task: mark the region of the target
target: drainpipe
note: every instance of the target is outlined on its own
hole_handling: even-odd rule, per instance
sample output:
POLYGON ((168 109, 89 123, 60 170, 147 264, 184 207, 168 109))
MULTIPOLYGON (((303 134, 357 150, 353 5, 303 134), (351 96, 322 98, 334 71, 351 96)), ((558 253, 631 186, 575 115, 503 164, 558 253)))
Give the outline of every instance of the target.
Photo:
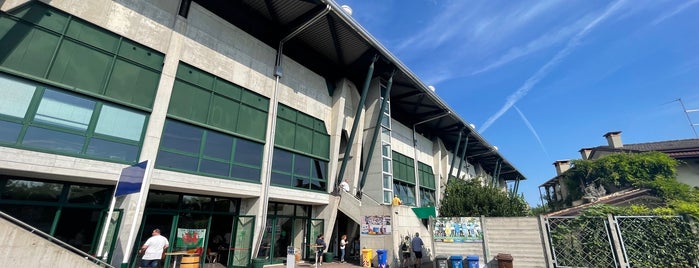
POLYGON ((424 123, 444 117, 451 114, 451 111, 447 111, 440 115, 422 121, 417 123, 413 124, 412 131, 413 146, 414 154, 413 160, 414 164, 415 189, 416 190, 415 195, 415 207, 419 207, 420 203, 419 192, 419 183, 418 160, 418 152, 417 147, 416 130, 416 126, 420 124, 424 123))
POLYGON ((371 140, 369 149, 367 153, 368 156, 365 163, 364 170, 365 170, 362 174, 359 185, 360 193, 364 185, 368 172, 377 140, 380 132, 382 131, 381 124, 384 115, 383 111, 384 111, 387 105, 391 90, 393 81, 393 77, 396 71, 395 69, 391 74, 391 75, 387 83, 387 88, 384 94, 382 102, 380 108, 374 133, 371 140))
POLYGON ((362 108, 364 105, 369 86, 370 86, 371 77, 373 76, 374 67, 375 63, 378 60, 379 54, 374 55, 374 56, 367 72, 365 80, 355 116, 354 118, 350 136, 348 142, 348 146, 346 149, 342 164, 335 184, 338 185, 342 181, 349 157, 354 144, 354 140, 357 130, 358 124, 360 119, 362 108))
POLYGON ((456 147, 454 152, 453 155, 449 171, 447 175, 447 185, 453 171, 453 169, 457 156, 460 146, 461 140, 463 133, 463 128, 459 130, 459 135, 456 143, 456 147))
MULTIPOLYGON (((266 225, 266 221, 268 209, 269 197, 269 191, 271 179, 273 154, 274 152, 277 110, 278 102, 278 95, 280 80, 283 74, 282 64, 284 43, 286 42, 304 30, 327 14, 331 9, 331 5, 326 5, 325 9, 315 16, 297 28, 292 32, 282 39, 280 40, 275 61, 275 67, 274 71, 275 81, 273 96, 270 103, 271 109, 271 113, 269 114, 270 128, 267 132, 269 137, 267 144, 267 159, 271 160, 267 162, 263 186, 263 194, 260 198, 262 202, 262 212, 259 224, 266 225)), ((259 249, 264 232, 260 231, 258 234, 254 243, 256 249, 259 249)), ((258 253, 251 250, 251 254, 258 253)))

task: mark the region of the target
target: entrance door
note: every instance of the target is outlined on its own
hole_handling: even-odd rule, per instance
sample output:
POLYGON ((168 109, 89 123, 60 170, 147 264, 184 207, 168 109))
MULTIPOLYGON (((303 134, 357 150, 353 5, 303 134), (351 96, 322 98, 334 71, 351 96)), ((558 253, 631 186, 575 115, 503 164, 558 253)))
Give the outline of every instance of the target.
POLYGON ((233 247, 229 261, 229 267, 248 267, 250 262, 250 251, 254 234, 255 222, 255 218, 251 216, 239 216, 236 221, 234 242, 232 243, 233 247))
MULTIPOLYGON (((152 230, 156 229, 160 229, 162 235, 168 239, 171 246, 174 246, 176 234, 175 230, 176 222, 174 221, 175 217, 175 213, 146 213, 144 217, 143 223, 139 233, 139 236, 132 252, 132 258, 131 267, 134 268, 139 267, 141 255, 137 253, 139 249, 146 241, 146 240, 152 236, 152 230)), ((168 255, 164 261, 164 268, 170 268, 169 264, 171 259, 168 255)), ((166 250, 171 252, 171 249, 166 250)))

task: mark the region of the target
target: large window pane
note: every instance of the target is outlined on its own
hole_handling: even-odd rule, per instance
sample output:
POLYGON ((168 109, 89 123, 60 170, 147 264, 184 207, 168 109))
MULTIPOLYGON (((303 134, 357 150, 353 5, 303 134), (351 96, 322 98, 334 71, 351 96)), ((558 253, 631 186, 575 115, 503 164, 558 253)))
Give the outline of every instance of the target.
POLYGON ((315 178, 322 179, 326 179, 327 167, 327 162, 317 160, 313 160, 314 165, 313 167, 311 176, 315 178))
POLYGON ((22 125, 15 123, 8 122, 4 121, 0 121, 0 142, 12 143, 12 144, 16 143, 17 139, 22 127, 22 125))
POLYGON ((81 152, 85 140, 84 136, 61 132, 35 127, 29 127, 22 142, 22 144, 30 147, 41 148, 77 154, 81 152))
POLYGON ((272 167, 273 165, 273 170, 283 171, 284 172, 292 172, 292 162, 293 156, 290 152, 279 149, 275 149, 274 152, 273 162, 272 167))
POLYGON ((110 105, 103 105, 98 120, 95 131, 97 133, 126 139, 134 141, 140 141, 142 135, 143 127, 145 123, 145 115, 135 112, 123 109, 110 105))
POLYGON ((234 164, 231 171, 232 175, 231 176, 235 178, 240 179, 256 182, 260 182, 260 168, 253 168, 236 165, 234 164))
POLYGON ((24 118, 30 102, 34 94, 36 87, 37 86, 25 83, 18 79, 3 75, 0 75, 0 97, 0 114, 20 118, 24 118))
POLYGON ((206 173, 223 176, 229 176, 230 165, 228 163, 211 160, 202 159, 200 165, 200 172, 206 173))
POLYGON ((276 173, 273 172, 271 178, 271 183, 272 185, 291 186, 292 184, 292 180, 291 175, 276 173))
POLYGON ((95 138, 91 139, 88 147, 86 153, 88 155, 94 156, 106 159, 115 160, 125 161, 130 162, 136 162, 138 159, 138 154, 139 148, 135 145, 127 144, 111 141, 95 138))
POLYGON ((101 204, 106 204, 106 202, 111 195, 113 189, 108 187, 103 187, 91 185, 71 185, 69 191, 68 198, 68 202, 73 203, 92 204, 96 205, 101 204))
POLYGON ((0 209, 5 213, 26 223, 31 226, 40 230, 46 233, 50 233, 52 224, 54 220, 57 209, 57 207, 40 206, 32 205, 3 204, 2 204, 1 203, 0 209))
POLYGON ((94 101, 89 100, 49 89, 47 89, 44 93, 35 117, 34 121, 85 131, 87 128, 95 105, 94 101))
POLYGON ((193 171, 197 171, 197 158, 180 154, 173 153, 164 151, 159 151, 157 158, 157 163, 159 167, 165 167, 186 170, 193 171))
POLYGON ((199 152, 203 130, 174 120, 168 120, 165 127, 161 147, 169 149, 173 149, 195 154, 199 154, 199 152))
POLYGON ((209 157, 216 158, 224 160, 229 161, 231 157, 233 138, 229 136, 212 131, 206 131, 206 141, 204 145, 204 156, 209 157))
POLYGON ((294 174, 296 175, 305 176, 309 176, 310 174, 310 163, 311 159, 307 157, 300 155, 296 155, 294 162, 294 174))
POLYGON ((31 181, 15 179, 8 179, 5 184, 2 190, 0 198, 6 200, 16 200, 37 201, 58 202, 61 194, 64 184, 35 181, 31 181))
POLYGON ((263 145, 261 144, 241 139, 237 139, 236 144, 236 148, 235 155, 234 159, 236 163, 240 163, 252 165, 257 166, 261 166, 262 162, 263 145))

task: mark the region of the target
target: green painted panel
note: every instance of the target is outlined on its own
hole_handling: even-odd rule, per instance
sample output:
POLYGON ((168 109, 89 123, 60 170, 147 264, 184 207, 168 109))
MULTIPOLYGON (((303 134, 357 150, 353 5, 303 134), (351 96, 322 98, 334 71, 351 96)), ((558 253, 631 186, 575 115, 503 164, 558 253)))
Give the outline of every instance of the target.
POLYGON ((329 158, 329 149, 330 139, 329 135, 321 134, 317 132, 315 134, 314 132, 313 143, 313 150, 312 154, 316 156, 321 157, 327 159, 329 158))
POLYGON ((326 126, 324 122, 320 120, 316 120, 315 125, 315 131, 320 132, 318 133, 328 134, 328 132, 326 128, 326 126))
POLYGON ((209 121, 210 125, 234 132, 236 131, 238 115, 240 104, 233 100, 219 96, 215 95, 213 99, 211 110, 209 117, 209 121))
POLYGON ((48 77, 50 80, 65 84, 93 92, 102 94, 105 76, 111 67, 112 57, 108 55, 68 40, 64 40, 59 50, 48 77))
POLYGON ((313 129, 315 120, 314 118, 310 116, 299 112, 297 118, 297 124, 313 129))
POLYGON ((313 138, 313 129, 307 128, 301 126, 297 126, 296 129, 294 147, 297 150, 304 152, 310 153, 312 152, 313 138))
POLYGON ((265 140, 265 134, 267 122, 267 113, 250 107, 245 105, 241 105, 237 129, 237 133, 261 140, 265 140))
POLYGON ((241 100, 242 88, 238 86, 223 80, 219 79, 218 78, 215 82, 214 89, 215 92, 222 95, 232 99, 240 101, 241 100))
POLYGON ((109 32, 91 24, 76 20, 72 20, 69 25, 67 30, 66 35, 80 41, 96 47, 113 53, 116 49, 119 41, 119 37, 109 32))
POLYGON ((40 77, 44 77, 50 63, 55 48, 59 41, 59 36, 39 29, 32 29, 32 27, 26 24, 17 22, 5 17, 0 17, 0 49, 0 65, 21 72, 40 77))
MULTIPOLYGON (((118 55, 156 70, 161 71, 163 65, 164 59, 164 55, 152 49, 151 49, 132 41, 124 39, 119 49, 118 55)), ((206 75, 201 78, 207 81, 203 81, 201 85, 208 89, 211 85, 212 76, 206 75)))
POLYGON ((289 148, 294 148, 295 137, 294 137, 296 133, 295 130, 296 127, 294 123, 283 119, 278 119, 276 124, 275 139, 275 145, 277 145, 289 148))
POLYGON ((180 63, 177 72, 176 77, 183 80, 202 87, 208 90, 211 90, 213 86, 214 76, 186 64, 180 63))
POLYGON ((283 105, 279 105, 277 113, 279 118, 282 118, 292 122, 296 122, 296 116, 297 112, 293 109, 283 105))
POLYGON ((269 100, 264 97, 263 97, 252 92, 247 90, 242 92, 242 102, 246 104, 266 112, 267 110, 268 112, 269 100))
POLYGON ((206 123, 210 98, 211 97, 211 93, 181 81, 176 80, 174 85, 168 112, 169 114, 178 116, 202 123, 206 123))
POLYGON ((152 71, 119 59, 116 62, 108 83, 106 90, 105 95, 117 99, 142 107, 151 108, 154 102, 155 95, 158 87, 160 77, 160 73, 152 71))
POLYGON ((56 32, 62 32, 68 20, 68 18, 66 14, 50 7, 42 4, 34 3, 15 11, 11 12, 16 16, 35 24, 56 32))

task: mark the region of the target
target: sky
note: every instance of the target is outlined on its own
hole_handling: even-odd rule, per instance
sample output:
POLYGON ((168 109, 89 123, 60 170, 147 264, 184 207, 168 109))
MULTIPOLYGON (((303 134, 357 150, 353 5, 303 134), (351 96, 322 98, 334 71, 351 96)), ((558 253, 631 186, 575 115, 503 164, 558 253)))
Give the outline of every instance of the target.
POLYGON ((519 191, 532 206, 541 204, 538 186, 556 175, 553 163, 558 160, 581 159, 579 149, 607 145, 604 133, 622 130, 621 139, 626 144, 697 138, 699 130, 699 112, 684 112, 699 108, 699 0, 621 0, 617 1, 557 0, 523 1, 495 0, 336 0, 337 4, 351 6, 355 20, 424 82, 435 87, 437 94, 464 120, 475 125, 476 130, 491 144, 498 147, 500 154, 527 178, 519 184, 519 191))

